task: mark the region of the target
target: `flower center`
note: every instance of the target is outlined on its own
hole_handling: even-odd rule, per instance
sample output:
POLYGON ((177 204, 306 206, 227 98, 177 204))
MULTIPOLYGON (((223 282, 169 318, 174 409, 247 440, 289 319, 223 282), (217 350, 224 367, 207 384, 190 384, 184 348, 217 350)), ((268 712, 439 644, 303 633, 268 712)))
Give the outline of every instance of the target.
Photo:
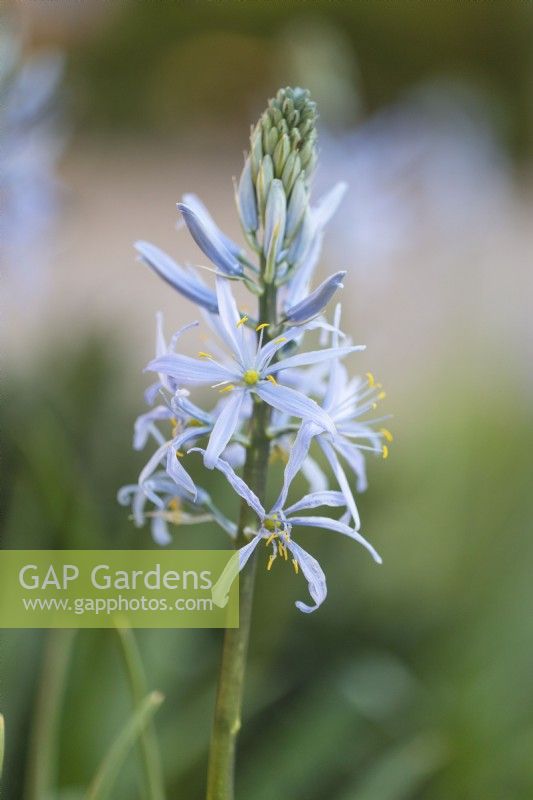
POLYGON ((244 382, 248 385, 255 385, 259 381, 260 377, 260 373, 256 370, 253 369, 249 369, 244 372, 243 377, 244 382))

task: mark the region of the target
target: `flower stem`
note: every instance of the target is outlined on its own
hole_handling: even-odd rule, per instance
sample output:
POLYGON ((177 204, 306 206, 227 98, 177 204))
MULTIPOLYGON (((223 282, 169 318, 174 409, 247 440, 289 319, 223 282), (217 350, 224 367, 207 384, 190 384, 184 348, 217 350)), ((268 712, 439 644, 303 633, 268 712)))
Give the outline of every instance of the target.
MULTIPOLYGON (((246 662, 251 620, 256 563, 256 554, 254 554, 241 574, 239 582, 239 628, 225 630, 224 640, 209 758, 207 800, 234 800, 234 789, 235 759, 237 736, 241 726, 241 712, 246 662)), ((270 422, 270 407, 258 399, 254 403, 250 426, 250 442, 244 468, 244 480, 260 499, 265 497, 270 446, 270 440, 267 432, 270 422)), ((274 286, 267 286, 259 302, 259 322, 267 322, 273 327, 276 322, 276 299, 274 286)), ((243 530, 255 520, 254 512, 242 500, 240 510, 238 530, 235 546, 239 548, 248 542, 243 530)))

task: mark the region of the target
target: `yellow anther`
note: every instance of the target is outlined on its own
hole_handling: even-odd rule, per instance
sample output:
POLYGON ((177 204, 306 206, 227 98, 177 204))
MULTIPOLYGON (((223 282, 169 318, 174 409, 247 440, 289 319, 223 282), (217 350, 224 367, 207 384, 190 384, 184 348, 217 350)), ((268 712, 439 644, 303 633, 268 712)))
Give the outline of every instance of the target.
POLYGON ((267 565, 267 571, 270 571, 274 562, 274 561, 276 558, 277 557, 276 554, 271 554, 273 555, 270 555, 267 565))
POLYGON ((288 340, 284 337, 279 337, 273 341, 276 344, 280 344, 285 342, 288 340))
POLYGON ((205 425, 205 423, 197 419, 191 419, 189 422, 189 426, 192 427, 201 427, 205 425))
POLYGON ((238 321, 236 324, 237 324, 237 327, 241 327, 243 325, 248 321, 249 317, 248 315, 244 314, 238 321))
POLYGON ((374 376, 371 372, 367 372, 366 374, 366 378, 367 376, 369 386, 372 387, 375 385, 375 380, 374 376))
POLYGON ((383 445, 382 450, 382 455, 383 459, 387 459, 389 454, 389 450, 387 446, 388 445, 383 445))
POLYGON ((273 375, 268 375, 267 378, 267 380, 271 382, 274 385, 278 385, 277 381, 276 380, 273 375))
POLYGON ((176 418, 174 417, 173 416, 170 420, 172 426, 175 427, 178 425, 178 422, 176 418))
POLYGON ((394 438, 392 433, 387 429, 383 427, 380 431, 380 432, 386 440, 390 443, 392 443, 394 438))
POLYGON ((199 351, 198 354, 199 357, 208 359, 212 359, 213 357, 212 355, 207 352, 203 351, 199 351))
POLYGON ((180 502, 178 498, 174 498, 169 502, 168 507, 170 510, 177 511, 179 510, 181 506, 180 502))
POLYGON ((377 399, 380 400, 381 400, 385 399, 386 395, 386 392, 382 391, 377 395, 377 399))
POLYGON ((236 387, 232 384, 227 384, 229 385, 222 387, 224 388, 219 389, 219 393, 223 393, 232 391, 236 387))
POLYGON ((270 324, 268 323, 261 323, 256 326, 255 330, 258 332, 268 327, 269 327, 270 324))
POLYGON ((375 410, 376 410, 378 406, 377 403, 373 402, 372 405, 372 409, 375 410))
POLYGON ((281 545, 282 554, 285 560, 289 559, 288 558, 288 553, 287 549, 285 545, 281 545))
POLYGON ((292 564, 296 575, 298 574, 299 570, 299 566, 298 562, 294 557, 292 560, 292 564))
POLYGON ((184 457, 184 453, 182 451, 178 450, 176 450, 176 458, 180 458, 184 457))
POLYGON ((268 538, 265 542, 265 545, 268 546, 271 544, 274 539, 278 536, 277 532, 273 532, 268 538))

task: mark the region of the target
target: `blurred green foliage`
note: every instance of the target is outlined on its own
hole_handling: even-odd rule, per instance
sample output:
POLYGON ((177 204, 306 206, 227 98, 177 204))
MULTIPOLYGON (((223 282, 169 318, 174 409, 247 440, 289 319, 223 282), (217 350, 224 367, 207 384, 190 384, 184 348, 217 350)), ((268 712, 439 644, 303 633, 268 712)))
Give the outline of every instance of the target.
MULTIPOLYGON (((533 450, 533 415, 527 405, 509 407, 509 391, 499 392, 480 376, 452 382, 444 369, 442 381, 397 413, 398 440, 387 464, 371 470, 371 489, 361 500, 365 530, 384 555, 384 566, 378 569, 355 543, 312 531, 303 533, 310 551, 320 558, 328 576, 329 598, 319 612, 306 618, 295 610, 293 601, 305 592, 304 582, 282 568, 259 572, 238 775, 238 797, 260 800, 449 800, 453 797, 492 800, 526 800, 533 796, 533 626, 531 454, 533 450)), ((106 335, 74 353, 58 346, 50 357, 37 361, 29 376, 10 375, 6 383, 3 416, 3 547, 150 547, 147 531, 136 531, 114 499, 118 486, 135 478, 144 458, 130 449, 131 423, 141 407, 140 390, 118 367, 120 350, 106 335)), ((80 799, 104 754, 131 713, 131 699, 115 632, 77 631, 72 642, 43 632, 5 631, 2 653, 2 702, 7 728, 5 799, 22 798, 39 695, 52 703, 54 692, 64 693, 59 715, 57 776, 61 800, 80 799), (50 649, 73 648, 65 680, 54 688, 49 665, 50 649)), ((161 746, 169 797, 202 798, 221 631, 137 631, 149 688, 162 690, 167 700, 154 719, 161 746)), ((134 800, 139 794, 139 758, 131 755, 112 796, 134 800)), ((193 528, 176 534, 176 546, 227 546, 218 530, 193 528)), ((223 503, 228 493, 214 475, 212 489, 223 503)), ((513 385, 515 377, 498 375, 498 386, 513 385)))
POLYGON ((324 42, 332 29, 338 31, 339 41, 333 44, 329 59, 334 62, 345 48, 346 63, 339 66, 341 79, 356 83, 359 71, 364 78, 364 108, 369 112, 395 100, 406 87, 435 76, 445 75, 474 83, 487 93, 512 148, 519 152, 531 144, 531 39, 533 32, 533 11, 530 3, 407 2, 386 3, 313 1, 288 3, 230 0, 223 2, 128 3, 102 22, 97 35, 81 43, 77 39, 70 55, 72 80, 83 130, 99 128, 136 132, 148 130, 169 134, 192 131, 202 122, 214 126, 230 123, 247 124, 257 115, 252 110, 279 87, 303 79, 293 73, 290 52, 293 43, 305 49, 309 25, 324 30, 324 42))

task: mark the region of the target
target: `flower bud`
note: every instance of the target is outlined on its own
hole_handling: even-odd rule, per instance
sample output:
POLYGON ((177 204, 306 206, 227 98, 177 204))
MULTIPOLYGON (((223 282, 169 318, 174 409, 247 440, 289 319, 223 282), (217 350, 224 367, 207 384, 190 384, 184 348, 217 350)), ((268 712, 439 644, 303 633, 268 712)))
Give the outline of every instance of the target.
POLYGON ((252 176, 251 160, 249 156, 246 160, 240 179, 237 192, 237 200, 240 217, 244 230, 249 233, 257 231, 258 225, 258 217, 256 199, 252 176))
POLYGON ((266 205, 271 183, 274 176, 272 160, 269 155, 265 155, 262 160, 258 173, 256 183, 256 187, 257 201, 260 215, 262 220, 264 220, 266 205))

